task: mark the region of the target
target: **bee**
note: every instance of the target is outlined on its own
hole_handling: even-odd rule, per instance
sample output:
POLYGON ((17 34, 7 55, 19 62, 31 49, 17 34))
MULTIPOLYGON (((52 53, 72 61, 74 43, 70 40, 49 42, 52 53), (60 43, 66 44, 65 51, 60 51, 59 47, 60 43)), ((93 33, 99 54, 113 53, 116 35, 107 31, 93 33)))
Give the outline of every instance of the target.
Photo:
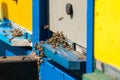
POLYGON ((14 29, 11 29, 10 32, 13 33, 14 33, 14 29))
POLYGON ((34 45, 34 49, 37 50, 38 49, 37 46, 39 44, 35 43, 34 45))
POLYGON ((6 33, 8 33, 4 30, 1 32, 6 33))
POLYGON ((57 48, 59 46, 59 42, 57 42, 56 45, 57 48))
POLYGON ((57 38, 56 42, 57 40, 57 42, 61 42, 60 39, 61 38, 57 38))
POLYGON ((66 50, 70 51, 71 50, 72 50, 71 46, 70 45, 66 47, 66 50))
POLYGON ((43 51, 43 49, 45 48, 41 47, 37 50, 42 51, 43 51))
POLYGON ((50 27, 50 25, 46 25, 45 27, 44 25, 44 29, 49 29, 50 27))
POLYGON ((14 37, 18 37, 23 35, 22 31, 19 29, 15 29, 15 30, 12 35, 14 37))
POLYGON ((55 48, 53 52, 55 54, 57 54, 57 50, 55 48))
POLYGON ((6 56, 1 57, 4 59, 8 57, 6 56))
POLYGON ((25 60, 26 57, 23 57, 22 60, 25 60))
POLYGON ((63 32, 64 31, 61 31, 60 36, 60 38, 65 39, 63 32))
POLYGON ((14 37, 10 38, 8 40, 10 43, 13 38, 14 40, 14 37))
POLYGON ((17 36, 22 36, 23 34, 23 32, 19 29, 15 32, 17 32, 17 36))
POLYGON ((40 41, 40 44, 44 44, 44 41, 40 41))
POLYGON ((59 42, 62 43, 64 42, 64 38, 63 40, 61 37, 59 42))
POLYGON ((54 33, 53 32, 52 37, 56 37, 57 35, 58 34, 54 33))
POLYGON ((28 42, 31 43, 33 41, 30 39, 28 39, 28 42))
POLYGON ((57 20, 60 21, 64 19, 64 17, 61 17, 57 20))
POLYGON ((4 34, 4 36, 8 36, 10 34, 4 34))
POLYGON ((15 37, 16 36, 16 32, 13 32, 12 36, 15 37))
POLYGON ((37 47, 39 51, 42 51, 43 49, 43 47, 39 45, 37 47))
MULTIPOLYGON (((38 65, 39 65, 45 61, 42 59, 40 59, 38 65)), ((38 67, 38 69, 39 69, 39 68, 38 67)))
POLYGON ((51 45, 55 45, 57 43, 53 42, 52 41, 51 45))
POLYGON ((59 37, 60 36, 60 32, 58 31, 57 30, 56 35, 59 37))
POLYGON ((53 39, 51 38, 47 40, 47 43, 50 43, 48 44, 52 43, 53 39))
POLYGON ((82 52, 85 56, 86 54, 86 50, 84 49, 82 49, 82 52))
POLYGON ((54 38, 51 44, 53 43, 54 44, 58 43, 57 42, 57 38, 54 38))
POLYGON ((10 23, 6 24, 9 26, 12 26, 12 24, 10 23))
POLYGON ((63 49, 64 48, 68 46, 68 43, 67 42, 63 42, 62 45, 63 49))
POLYGON ((50 46, 53 47, 51 48, 56 49, 56 45, 55 44, 50 46))
POLYGON ((43 58, 44 57, 44 53, 43 50, 40 54, 40 57, 43 58))
POLYGON ((53 40, 53 42, 56 42, 57 38, 58 37, 54 37, 53 40))

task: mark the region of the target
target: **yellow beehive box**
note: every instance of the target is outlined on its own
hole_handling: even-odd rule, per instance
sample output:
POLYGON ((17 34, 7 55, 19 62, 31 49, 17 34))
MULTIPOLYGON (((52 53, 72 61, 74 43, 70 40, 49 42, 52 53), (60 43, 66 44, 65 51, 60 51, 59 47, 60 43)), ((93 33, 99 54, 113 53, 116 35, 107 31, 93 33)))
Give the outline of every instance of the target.
POLYGON ((17 0, 17 3, 16 0, 0 0, 0 4, 3 10, 3 11, 5 18, 6 18, 12 21, 21 26, 22 26, 29 31, 32 32, 32 0, 17 0))
POLYGON ((120 0, 95 0, 95 29, 94 33, 95 37, 94 39, 95 43, 94 41, 95 45, 94 43, 95 48, 94 50, 95 54, 94 55, 96 59, 108 64, 109 64, 116 67, 120 69, 120 60, 119 62, 120 56, 120 36, 119 38, 120 34, 120 3, 119 5, 120 1, 120 0))
MULTIPOLYGON (((4 15, 3 15, 3 9, 2 9, 2 5, 0 4, 0 20, 2 20, 4 18, 4 15)), ((0 2, 1 3, 1 2, 0 2)))

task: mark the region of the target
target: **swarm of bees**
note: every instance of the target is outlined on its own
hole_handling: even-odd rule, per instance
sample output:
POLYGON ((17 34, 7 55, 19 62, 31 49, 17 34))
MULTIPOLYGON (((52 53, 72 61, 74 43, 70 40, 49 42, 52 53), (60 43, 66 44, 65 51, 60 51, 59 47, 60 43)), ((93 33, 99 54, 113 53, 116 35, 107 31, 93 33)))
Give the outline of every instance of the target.
MULTIPOLYGON (((63 32, 61 32, 57 31, 57 32, 52 34, 52 37, 47 40, 46 43, 50 44, 52 46, 50 47, 54 49, 53 52, 55 54, 57 54, 57 49, 56 51, 57 47, 62 47, 69 51, 72 50, 73 50, 71 45, 69 45, 69 44, 66 40, 65 36, 64 36, 63 32)), ((34 46, 35 51, 36 50, 41 54, 39 55, 43 57, 44 55, 44 51, 43 53, 44 47, 41 45, 44 44, 44 41, 40 41, 39 43, 35 43, 34 46)), ((48 28, 48 25, 45 27, 48 28)))
POLYGON ((9 38, 9 42, 16 37, 19 37, 23 35, 23 32, 18 28, 16 29, 11 29, 10 31, 12 34, 12 38, 9 38))
MULTIPOLYGON (((19 37, 23 35, 23 32, 18 28, 16 29, 11 29, 10 31, 12 34, 12 38, 9 38, 9 42, 16 37, 19 37)), ((1 31, 4 33, 4 36, 8 36, 9 35, 6 30, 1 31)))
POLYGON ((72 50, 72 47, 67 43, 69 42, 65 41, 65 37, 63 33, 63 32, 56 31, 58 32, 54 33, 53 33, 51 38, 47 40, 47 43, 52 45, 50 46, 55 49, 59 46, 63 46, 62 47, 67 49, 65 50, 69 50, 67 51, 72 50))
POLYGON ((35 43, 34 45, 34 49, 38 51, 40 53, 39 58, 40 56, 40 59, 44 57, 44 51, 43 53, 44 47, 40 45, 43 44, 43 41, 39 42, 41 43, 35 43))

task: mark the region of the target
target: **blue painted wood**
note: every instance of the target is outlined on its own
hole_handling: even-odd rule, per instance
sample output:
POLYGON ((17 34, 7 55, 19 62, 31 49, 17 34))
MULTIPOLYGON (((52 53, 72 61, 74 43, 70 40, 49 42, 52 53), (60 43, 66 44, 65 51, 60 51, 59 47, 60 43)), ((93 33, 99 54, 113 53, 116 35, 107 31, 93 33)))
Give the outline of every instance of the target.
POLYGON ((94 33, 93 35, 94 29, 93 31, 94 20, 93 22, 94 16, 94 0, 87 0, 87 51, 86 55, 87 57, 86 68, 86 72, 89 73, 93 71, 93 58, 94 60, 93 55, 93 39, 94 41, 93 37, 94 33))
MULTIPOLYGON (((46 44, 42 45, 46 48, 44 48, 45 55, 53 60, 67 69, 74 70, 80 70, 81 69, 81 65, 85 64, 87 62, 84 60, 79 59, 79 57, 75 55, 70 51, 65 50, 64 48, 59 48, 55 50, 57 50, 57 53, 54 53, 54 51, 55 49, 52 49, 50 45, 51 44, 46 44)), ((85 68, 85 65, 84 66, 85 68)))
MULTIPOLYGON (((48 15, 47 10, 48 3, 47 5, 47 0, 33 0, 33 44, 40 41, 40 40, 44 40, 48 37, 49 37, 47 33, 43 28, 43 26, 47 24, 48 23, 47 19, 48 21, 47 13, 48 15)), ((87 59, 86 63, 87 61, 86 67, 87 73, 92 72, 93 68, 93 12, 94 6, 93 8, 94 3, 93 0, 87 0, 87 55, 86 53, 87 57, 87 59)), ((56 60, 55 59, 53 55, 53 54, 53 52, 49 49, 51 48, 49 48, 45 50, 46 52, 44 53, 51 53, 52 55, 49 56, 53 57, 53 60, 56 61, 59 61, 59 64, 60 62, 61 61, 56 58, 56 60)), ((68 62, 66 61, 63 62, 63 65, 65 65, 65 63, 67 68, 68 66, 65 62, 68 62)), ((48 55, 50 54, 45 54, 48 55)), ((64 58, 62 59, 64 60, 64 58)))
POLYGON ((17 56, 28 55, 30 53, 31 49, 32 48, 27 48, 17 47, 11 46, 5 42, 0 40, 0 56, 17 56))
POLYGON ((32 11, 33 9, 32 14, 32 19, 33 17, 32 21, 33 19, 32 24, 32 28, 33 32, 32 30, 33 38, 32 36, 33 39, 32 40, 33 44, 40 41, 40 32, 41 34, 40 29, 40 5, 39 7, 40 3, 40 0, 32 0, 32 11))
POLYGON ((48 62, 50 61, 44 61, 46 62, 42 63, 40 73, 40 80, 78 80, 76 79, 68 74, 68 73, 60 69, 56 66, 51 64, 51 63, 48 62))
MULTIPOLYGON (((11 26, 10 26, 7 24, 11 22, 7 19, 4 19, 2 22, 2 24, 0 24, 0 56, 15 56, 28 55, 30 53, 31 49, 29 46, 29 48, 27 47, 25 48, 21 47, 17 47, 11 46, 11 41, 10 43, 8 39, 12 37, 12 34, 10 32, 11 26), (8 36, 4 36, 4 34, 10 34, 8 36), (6 33, 3 32, 4 29, 6 33)), ((28 33, 27 33, 24 35, 23 36, 14 38, 15 39, 27 39, 28 38, 29 39, 30 38, 30 34, 28 33), (28 37, 26 38, 26 34, 28 37)))
POLYGON ((32 30, 33 34, 33 44, 40 41, 41 40, 46 40, 47 36, 47 30, 44 29, 44 26, 48 24, 48 20, 47 5, 47 0, 32 0, 33 6, 32 5, 33 9, 33 12, 32 10, 33 14, 32 16, 33 18, 33 22, 32 20, 33 26, 32 24, 33 30, 32 28, 33 32, 32 30))

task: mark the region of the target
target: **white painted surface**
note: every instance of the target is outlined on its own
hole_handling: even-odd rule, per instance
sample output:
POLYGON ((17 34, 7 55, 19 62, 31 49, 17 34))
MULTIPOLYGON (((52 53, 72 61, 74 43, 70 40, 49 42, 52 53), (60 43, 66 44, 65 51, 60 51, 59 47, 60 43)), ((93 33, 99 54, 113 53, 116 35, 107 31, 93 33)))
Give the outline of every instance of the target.
POLYGON ((87 37, 86 38, 87 33, 86 35, 87 30, 86 25, 87 27, 87 16, 86 18, 87 14, 87 0, 61 0, 63 1, 59 0, 49 0, 50 14, 49 13, 50 17, 50 29, 55 32, 58 31, 63 31, 63 32, 67 37, 68 38, 74 42, 84 47, 86 47, 86 43, 87 37), (69 15, 66 14, 66 5, 67 3, 71 3, 73 6, 73 18, 71 19, 69 15), (63 17, 63 19, 59 21, 58 19, 60 18, 63 17))

